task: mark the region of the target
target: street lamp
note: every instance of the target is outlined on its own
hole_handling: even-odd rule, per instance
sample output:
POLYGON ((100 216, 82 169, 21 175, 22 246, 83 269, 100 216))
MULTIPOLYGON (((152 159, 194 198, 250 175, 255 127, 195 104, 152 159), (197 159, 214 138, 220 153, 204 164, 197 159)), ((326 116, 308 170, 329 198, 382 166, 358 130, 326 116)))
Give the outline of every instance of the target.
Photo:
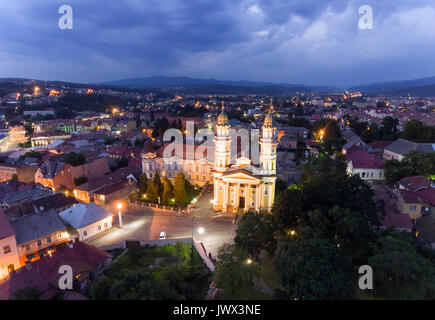
POLYGON ((121 211, 123 207, 122 203, 117 203, 116 208, 117 206, 118 211, 119 223, 120 228, 123 228, 122 219, 122 215, 121 211))
POLYGON ((205 231, 203 227, 201 227, 198 229, 198 233, 200 234, 203 234, 205 231))

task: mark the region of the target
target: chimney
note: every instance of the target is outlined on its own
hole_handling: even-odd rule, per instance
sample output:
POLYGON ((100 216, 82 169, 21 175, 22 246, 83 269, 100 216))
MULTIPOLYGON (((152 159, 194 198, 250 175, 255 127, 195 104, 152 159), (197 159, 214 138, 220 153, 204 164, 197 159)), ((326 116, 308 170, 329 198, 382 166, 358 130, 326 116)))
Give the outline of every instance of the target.
POLYGON ((26 270, 31 270, 32 268, 31 262, 28 260, 26 261, 25 262, 25 266, 26 270))

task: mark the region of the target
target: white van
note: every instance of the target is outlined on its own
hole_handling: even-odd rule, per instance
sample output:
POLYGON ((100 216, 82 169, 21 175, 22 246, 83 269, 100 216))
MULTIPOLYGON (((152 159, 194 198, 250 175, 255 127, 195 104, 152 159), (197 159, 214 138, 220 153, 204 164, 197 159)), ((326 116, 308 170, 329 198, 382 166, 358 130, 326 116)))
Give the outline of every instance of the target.
POLYGON ((159 239, 162 240, 166 239, 166 233, 165 232, 161 232, 160 235, 159 239))

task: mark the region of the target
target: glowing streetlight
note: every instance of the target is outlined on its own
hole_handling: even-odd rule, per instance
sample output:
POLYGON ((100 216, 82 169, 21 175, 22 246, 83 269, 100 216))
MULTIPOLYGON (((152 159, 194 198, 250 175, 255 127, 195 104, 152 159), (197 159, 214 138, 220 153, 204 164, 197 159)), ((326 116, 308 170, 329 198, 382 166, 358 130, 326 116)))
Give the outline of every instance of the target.
POLYGON ((199 234, 203 234, 205 231, 203 227, 199 227, 201 228, 198 228, 198 232, 199 234))
POLYGON ((116 208, 117 206, 119 219, 119 224, 120 228, 123 228, 122 219, 122 215, 121 211, 123 207, 122 203, 117 203, 116 208))
POLYGON ((252 264, 253 261, 249 258, 246 260, 247 265, 248 264, 252 264))
POLYGON ((295 230, 291 230, 290 233, 290 235, 295 236, 293 235, 297 235, 296 234, 295 230))

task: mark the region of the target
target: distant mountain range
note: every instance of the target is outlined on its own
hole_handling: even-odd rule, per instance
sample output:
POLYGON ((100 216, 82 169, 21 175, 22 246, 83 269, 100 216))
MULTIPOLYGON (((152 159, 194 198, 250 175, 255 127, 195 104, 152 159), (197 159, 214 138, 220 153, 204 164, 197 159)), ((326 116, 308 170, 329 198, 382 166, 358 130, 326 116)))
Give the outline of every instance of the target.
POLYGON ((424 78, 410 80, 398 81, 386 82, 374 83, 366 85, 355 86, 348 89, 350 91, 360 91, 369 94, 379 94, 398 95, 405 96, 409 94, 413 96, 435 96, 435 77, 428 77, 424 78))
POLYGON ((331 86, 310 86, 302 84, 273 83, 269 82, 259 82, 243 80, 238 81, 209 79, 202 79, 186 77, 149 76, 151 77, 132 78, 130 79, 117 80, 108 82, 98 83, 100 85, 105 85, 140 88, 145 87, 191 87, 202 88, 209 87, 221 88, 221 89, 234 87, 257 88, 253 91, 258 91, 262 88, 276 88, 274 89, 280 91, 297 92, 311 92, 315 91, 320 92, 341 92, 343 89, 331 86))
MULTIPOLYGON (((148 77, 135 78, 96 83, 92 84, 64 82, 65 81, 47 81, 17 78, 6 78, 0 79, 0 85, 5 82, 24 83, 22 82, 46 85, 64 85, 72 87, 78 87, 82 86, 97 87, 135 89, 152 89, 157 88, 164 90, 193 94, 197 93, 210 94, 261 94, 276 95, 285 94, 318 92, 322 93, 333 92, 343 92, 344 90, 340 88, 332 86, 314 86, 302 84, 275 83, 269 82, 260 82, 243 80, 239 81, 195 78, 185 77, 152 76, 148 77)), ((371 95, 382 94, 396 96, 435 96, 435 76, 412 80, 381 82, 363 85, 354 86, 347 89, 349 91, 359 91, 371 95)))

